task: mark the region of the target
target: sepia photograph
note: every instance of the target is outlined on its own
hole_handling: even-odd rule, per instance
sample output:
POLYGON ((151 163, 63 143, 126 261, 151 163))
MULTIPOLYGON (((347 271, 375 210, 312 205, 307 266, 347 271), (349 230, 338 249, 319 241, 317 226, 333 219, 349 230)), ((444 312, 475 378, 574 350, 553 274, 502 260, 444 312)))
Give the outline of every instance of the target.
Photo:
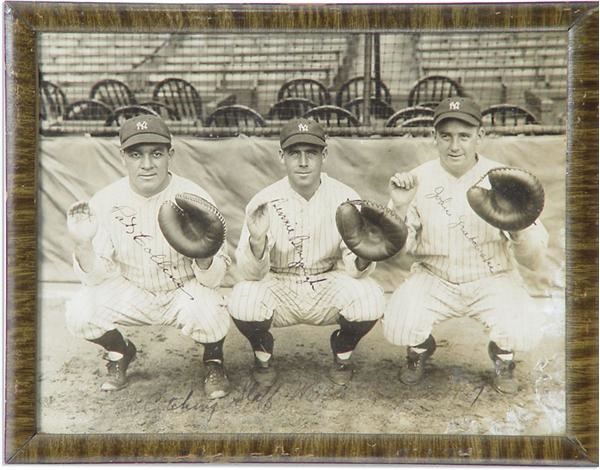
POLYGON ((222 32, 39 32, 36 52, 39 94, 38 189, 38 332, 37 407, 39 432, 51 434, 124 433, 311 433, 491 435, 566 435, 565 286, 566 271, 567 73, 568 36, 565 31, 245 31, 222 32))

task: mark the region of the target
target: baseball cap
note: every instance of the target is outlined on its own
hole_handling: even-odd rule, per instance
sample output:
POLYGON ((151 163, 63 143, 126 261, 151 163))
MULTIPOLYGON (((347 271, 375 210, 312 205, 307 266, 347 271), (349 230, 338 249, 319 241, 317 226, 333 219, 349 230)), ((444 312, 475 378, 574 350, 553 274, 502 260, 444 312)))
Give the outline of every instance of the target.
POLYGON ((434 120, 433 125, 436 126, 442 119, 452 118, 460 120, 474 126, 480 126, 482 122, 481 111, 479 105, 473 100, 471 98, 454 96, 446 98, 440 102, 434 111, 434 120))
POLYGON ((298 143, 305 143, 317 145, 324 147, 326 144, 325 137, 325 133, 322 127, 315 121, 311 119, 299 118, 297 119, 293 119, 288 122, 282 127, 280 135, 280 144, 282 149, 298 143))
POLYGON ((168 127, 160 117, 152 115, 139 115, 125 121, 121 126, 119 134, 122 149, 141 143, 158 143, 171 144, 171 136, 168 127))

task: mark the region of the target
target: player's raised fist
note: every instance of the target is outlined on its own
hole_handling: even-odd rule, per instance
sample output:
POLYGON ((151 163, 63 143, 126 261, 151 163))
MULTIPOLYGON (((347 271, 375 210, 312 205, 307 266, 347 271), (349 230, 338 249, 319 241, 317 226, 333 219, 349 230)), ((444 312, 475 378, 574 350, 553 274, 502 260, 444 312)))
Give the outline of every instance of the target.
POLYGON ((396 209, 406 209, 414 197, 418 186, 418 182, 416 176, 408 171, 403 173, 396 173, 390 178, 389 185, 390 195, 396 209))
POLYGON ((269 229, 270 224, 269 217, 269 211, 267 203, 263 203, 253 210, 249 215, 247 219, 247 224, 250 235, 253 239, 259 240, 263 238, 267 233, 269 229))
POLYGON ((67 215, 67 226, 70 236, 77 242, 89 242, 95 235, 98 229, 98 223, 97 218, 86 201, 77 201, 68 208, 67 215))

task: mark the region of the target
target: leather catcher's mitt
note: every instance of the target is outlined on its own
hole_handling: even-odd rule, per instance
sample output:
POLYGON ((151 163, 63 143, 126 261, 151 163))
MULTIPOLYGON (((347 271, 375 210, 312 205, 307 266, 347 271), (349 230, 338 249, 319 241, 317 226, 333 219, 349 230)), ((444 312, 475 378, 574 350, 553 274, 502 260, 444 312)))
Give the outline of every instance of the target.
POLYGON ((226 225, 224 219, 216 207, 202 197, 189 193, 180 193, 175 196, 175 204, 171 201, 165 201, 160 208, 158 215, 159 226, 165 238, 174 250, 190 258, 207 258, 215 255, 224 242, 226 234, 226 225))
POLYGON ((544 190, 539 180, 532 174, 522 169, 506 167, 490 170, 472 187, 467 192, 467 199, 472 209, 484 220, 493 226, 502 230, 511 231, 523 230, 532 224, 539 216, 544 206, 544 190), (477 185, 487 176, 492 189, 485 189, 477 185))
POLYGON ((371 261, 380 261, 391 257, 401 250, 406 241, 408 231, 404 221, 393 211, 371 201, 363 200, 351 200, 343 203, 336 209, 336 225, 343 240, 350 250, 360 258, 371 261), (362 206, 360 211, 357 207, 362 206))

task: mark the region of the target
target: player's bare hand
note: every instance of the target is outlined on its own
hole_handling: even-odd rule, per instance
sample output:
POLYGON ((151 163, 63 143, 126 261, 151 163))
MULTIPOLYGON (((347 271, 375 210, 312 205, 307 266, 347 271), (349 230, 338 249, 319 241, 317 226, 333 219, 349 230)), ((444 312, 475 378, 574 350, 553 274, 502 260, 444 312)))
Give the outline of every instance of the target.
POLYGON ((270 224, 269 217, 269 212, 267 202, 260 205, 250 213, 247 219, 247 225, 251 238, 258 240, 262 240, 266 235, 269 229, 270 224))
POLYGON ((401 210, 406 209, 414 197, 418 186, 418 182, 416 176, 408 171, 403 173, 396 173, 390 178, 389 185, 390 195, 396 209, 401 210))
POLYGON ((97 218, 86 201, 78 201, 70 206, 67 212, 67 227, 70 235, 76 242, 81 243, 90 242, 97 232, 98 228, 98 223, 97 218))

